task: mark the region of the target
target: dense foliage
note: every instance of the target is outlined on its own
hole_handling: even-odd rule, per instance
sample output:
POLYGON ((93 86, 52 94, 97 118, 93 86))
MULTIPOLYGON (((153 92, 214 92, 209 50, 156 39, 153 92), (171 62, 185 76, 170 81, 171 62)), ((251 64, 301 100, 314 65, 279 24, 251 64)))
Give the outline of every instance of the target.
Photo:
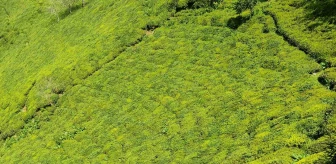
POLYGON ((257 0, 240 0, 242 1, 238 1, 233 5, 235 5, 235 9, 237 12, 238 13, 242 13, 243 11, 248 9, 253 10, 254 6, 257 4, 257 0))
POLYGON ((2 2, 0 8, 0 143, 0 163, 279 163, 332 163, 336 161, 336 118, 335 114, 336 85, 334 37, 336 28, 332 21, 332 16, 318 16, 312 21, 311 6, 319 3, 305 0, 273 1, 168 0, 127 0, 53 1, 37 1, 11 0, 2 2))

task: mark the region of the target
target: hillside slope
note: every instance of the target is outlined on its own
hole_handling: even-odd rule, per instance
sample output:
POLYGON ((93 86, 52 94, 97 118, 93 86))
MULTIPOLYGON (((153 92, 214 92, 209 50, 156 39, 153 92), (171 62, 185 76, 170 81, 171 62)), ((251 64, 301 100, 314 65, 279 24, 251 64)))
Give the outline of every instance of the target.
POLYGON ((66 8, 61 10, 60 19, 45 10, 51 5, 46 1, 32 2, 15 0, 3 3, 6 10, 0 10, 0 78, 0 140, 0 163, 297 163, 332 163, 336 161, 335 148, 335 82, 333 38, 335 28, 331 18, 319 24, 314 24, 320 20, 307 20, 303 11, 309 7, 303 0, 259 2, 252 11, 248 10, 239 15, 234 9, 235 0, 209 4, 208 1, 122 0, 107 1, 95 0, 87 1, 83 8, 79 2, 73 6, 71 14, 66 8), (317 31, 308 31, 301 27, 312 23, 317 31), (289 19, 288 11, 296 15, 296 19, 289 19))

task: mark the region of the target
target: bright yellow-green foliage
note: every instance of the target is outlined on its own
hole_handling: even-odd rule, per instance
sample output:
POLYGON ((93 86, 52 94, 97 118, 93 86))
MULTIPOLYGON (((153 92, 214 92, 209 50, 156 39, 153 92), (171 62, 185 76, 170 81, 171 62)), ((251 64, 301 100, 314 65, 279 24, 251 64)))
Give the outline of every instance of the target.
MULTIPOLYGON (((235 1, 219 1, 209 5, 211 1, 177 0, 89 0, 82 8, 80 0, 73 8, 72 14, 64 7, 60 13, 60 21, 48 11, 49 1, 33 1, 13 0, 4 4, 5 10, 0 10, 0 138, 0 163, 238 163, 328 163, 335 159, 335 147, 336 118, 334 114, 336 93, 330 90, 335 81, 335 68, 323 69, 329 62, 333 63, 333 49, 327 49, 334 43, 322 36, 333 36, 334 25, 330 25, 331 31, 311 32, 301 27, 314 21, 304 19, 304 5, 292 10, 291 4, 299 1, 284 2, 280 1, 260 2, 252 11, 248 10, 239 15, 233 10, 235 1), (279 30, 317 55, 315 59, 292 45, 281 36, 279 30), (290 9, 297 16, 296 21, 283 11, 290 9), (227 27, 228 22, 233 22, 236 30, 227 27), (329 89, 321 85, 322 81, 330 84, 329 89), (275 17, 276 23, 268 13, 275 17)), ((325 27, 319 24, 316 29, 325 27)))
POLYGON ((309 7, 311 3, 298 0, 283 1, 281 0, 274 0, 268 3, 269 6, 268 10, 274 13, 277 17, 282 30, 297 41, 304 47, 310 51, 317 54, 321 57, 329 61, 332 65, 336 65, 336 57, 335 59, 336 49, 333 47, 336 43, 336 35, 335 31, 336 27, 335 24, 326 21, 324 17, 317 15, 310 15, 314 11, 309 7))

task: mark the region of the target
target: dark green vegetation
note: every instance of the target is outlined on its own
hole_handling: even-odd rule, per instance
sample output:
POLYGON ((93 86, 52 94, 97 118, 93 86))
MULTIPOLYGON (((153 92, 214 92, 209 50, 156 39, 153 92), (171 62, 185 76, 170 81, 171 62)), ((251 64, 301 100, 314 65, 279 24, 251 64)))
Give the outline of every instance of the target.
POLYGON ((71 4, 71 14, 68 6, 58 6, 57 12, 48 12, 52 4, 48 1, 34 1, 12 0, 2 2, 0 9, 0 143, 0 163, 238 163, 332 163, 336 161, 336 121, 335 108, 336 60, 334 16, 332 12, 323 13, 317 12, 327 2, 299 0, 258 2, 253 0, 236 1, 186 0, 89 0, 83 6, 81 0, 71 4))

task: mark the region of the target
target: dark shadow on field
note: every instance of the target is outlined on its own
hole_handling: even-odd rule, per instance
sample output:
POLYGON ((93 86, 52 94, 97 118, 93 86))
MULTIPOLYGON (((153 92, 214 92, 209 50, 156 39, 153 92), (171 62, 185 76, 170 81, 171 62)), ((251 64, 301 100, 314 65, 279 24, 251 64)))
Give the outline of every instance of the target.
MULTIPOLYGON (((316 1, 307 2, 306 7, 307 13, 306 18, 312 20, 318 19, 331 24, 336 24, 336 1, 334 0, 314 0, 316 1)), ((317 25, 312 25, 315 26, 310 28, 313 28, 319 26, 319 24, 315 24, 317 25)))
POLYGON ((178 12, 189 9, 193 9, 194 3, 196 2, 188 2, 186 6, 180 7, 174 7, 176 8, 176 12, 178 12))
POLYGON ((247 22, 250 18, 251 17, 244 17, 240 15, 239 16, 231 18, 228 20, 227 26, 232 29, 236 29, 238 28, 243 24, 247 22))
POLYGON ((177 1, 170 3, 169 8, 171 9, 175 9, 176 13, 185 10, 192 9, 209 8, 207 9, 211 8, 214 9, 216 5, 216 4, 220 2, 220 0, 210 0, 206 1, 194 0, 188 0, 186 4, 183 6, 178 6, 177 1))
POLYGON ((89 4, 89 2, 87 2, 86 1, 85 6, 81 6, 83 5, 81 4, 74 5, 69 8, 68 8, 62 12, 61 12, 59 16, 60 16, 60 19, 63 19, 79 10, 89 4))

